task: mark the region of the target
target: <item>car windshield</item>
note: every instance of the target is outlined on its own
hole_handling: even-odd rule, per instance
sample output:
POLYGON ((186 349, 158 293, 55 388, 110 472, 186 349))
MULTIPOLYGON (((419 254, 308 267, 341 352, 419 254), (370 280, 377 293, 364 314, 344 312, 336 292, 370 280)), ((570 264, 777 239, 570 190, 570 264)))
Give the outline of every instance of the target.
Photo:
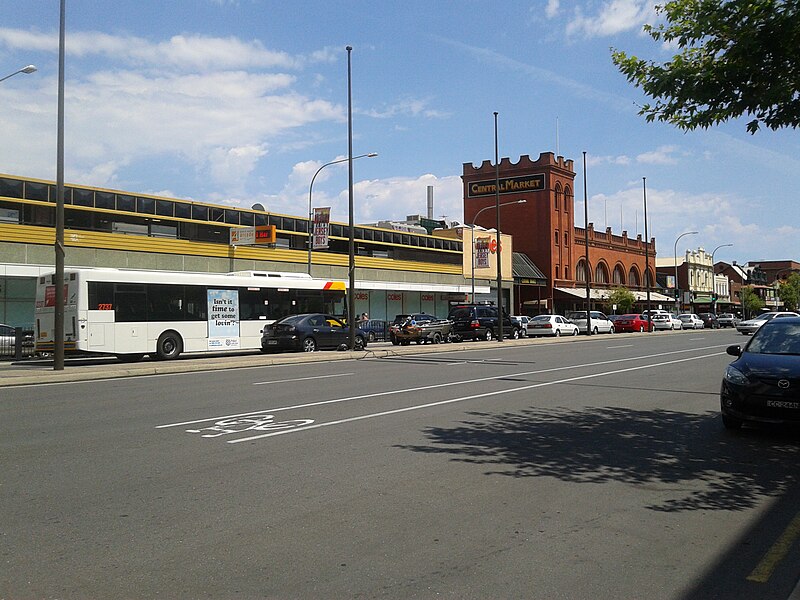
POLYGON ((800 355, 800 320, 793 322, 788 322, 781 319, 761 327, 756 333, 746 349, 748 353, 767 354, 800 355))
POLYGON ((586 311, 575 311, 577 312, 572 312, 567 314, 567 318, 573 320, 578 319, 578 320, 582 319, 586 319, 586 311))
POLYGON ((532 321, 549 321, 551 317, 550 315, 540 315, 533 318, 532 321))
POLYGON ((455 308, 451 310, 449 317, 451 319, 456 319, 471 318, 472 315, 472 311, 470 307, 461 307, 459 308, 455 308))

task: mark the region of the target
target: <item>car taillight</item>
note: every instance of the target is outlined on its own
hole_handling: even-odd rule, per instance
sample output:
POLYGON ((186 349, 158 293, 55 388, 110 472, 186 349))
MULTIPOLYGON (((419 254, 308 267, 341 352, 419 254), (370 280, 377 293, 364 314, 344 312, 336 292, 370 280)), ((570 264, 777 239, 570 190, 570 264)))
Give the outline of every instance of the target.
POLYGON ((472 320, 470 323, 470 328, 475 329, 480 328, 480 322, 477 320, 472 320))
POLYGON ((544 323, 544 328, 551 328, 552 330, 553 325, 550 323, 546 323, 545 325, 544 323))

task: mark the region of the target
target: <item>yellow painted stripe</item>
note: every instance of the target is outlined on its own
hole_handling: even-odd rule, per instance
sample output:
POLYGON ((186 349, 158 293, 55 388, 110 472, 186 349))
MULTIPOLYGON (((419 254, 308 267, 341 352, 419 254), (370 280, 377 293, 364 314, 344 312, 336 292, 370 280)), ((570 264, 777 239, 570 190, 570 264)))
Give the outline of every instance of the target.
POLYGON ((798 513, 786 528, 781 536, 764 556, 760 562, 747 578, 748 581, 760 583, 766 583, 779 563, 785 558, 794 543, 800 534, 800 513, 798 513))
MULTIPOLYGON (((282 248, 232 247, 228 245, 143 236, 118 234, 67 229, 65 233, 65 245, 69 247, 93 248, 110 250, 224 258, 247 259, 292 263, 307 263, 308 251, 282 248)), ((461 265, 441 264, 418 261, 407 261, 373 257, 355 256, 356 267, 384 270, 405 271, 440 274, 462 275, 461 265)), ((53 246, 55 239, 54 228, 20 225, 0 224, 0 241, 53 246)), ((348 267, 348 255, 317 252, 313 254, 313 264, 348 267)))

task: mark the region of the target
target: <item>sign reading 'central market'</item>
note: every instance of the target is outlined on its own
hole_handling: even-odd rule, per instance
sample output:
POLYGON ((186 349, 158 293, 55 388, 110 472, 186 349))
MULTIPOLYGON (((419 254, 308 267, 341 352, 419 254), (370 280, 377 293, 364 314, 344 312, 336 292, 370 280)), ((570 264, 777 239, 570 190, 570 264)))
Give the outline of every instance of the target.
MULTIPOLYGON (((531 191, 536 191, 544 189, 544 174, 537 174, 523 176, 499 179, 499 194, 517 193, 531 191)), ((491 195, 495 195, 495 180, 485 180, 470 183, 468 190, 468 197, 472 198, 491 195)))

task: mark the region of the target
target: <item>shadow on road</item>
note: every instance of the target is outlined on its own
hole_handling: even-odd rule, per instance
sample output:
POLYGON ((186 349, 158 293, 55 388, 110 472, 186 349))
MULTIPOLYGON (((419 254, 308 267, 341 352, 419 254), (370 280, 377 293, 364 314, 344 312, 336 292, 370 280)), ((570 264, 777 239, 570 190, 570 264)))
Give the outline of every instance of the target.
POLYGON ((797 482, 800 453, 800 432, 796 429, 772 427, 747 428, 737 432, 725 431, 717 412, 694 414, 664 410, 638 410, 610 407, 588 407, 580 410, 534 408, 516 413, 495 414, 482 412, 470 413, 472 419, 452 428, 431 428, 425 431, 431 444, 402 447, 410 451, 451 455, 453 460, 485 466, 487 475, 515 477, 553 477, 571 483, 623 482, 636 485, 669 487, 674 498, 644 508, 667 512, 707 510, 740 511, 764 504, 764 498, 772 499, 768 508, 718 559, 701 578, 691 583, 681 596, 682 600, 787 598, 798 581, 800 550, 795 542, 767 580, 755 582, 748 577, 793 520, 800 512, 800 486, 797 482))
POLYGON ((432 444, 404 447, 417 452, 448 454, 456 460, 490 466, 489 474, 520 477, 549 476, 572 482, 601 482, 614 481, 635 484, 664 483, 679 487, 682 482, 703 483, 703 491, 687 491, 685 496, 647 507, 659 511, 706 510, 740 510, 754 506, 757 500, 766 496, 779 496, 795 482, 800 451, 800 437, 796 431, 775 429, 747 429, 737 433, 724 432, 717 413, 693 414, 663 410, 637 410, 609 407, 588 407, 581 410, 532 408, 519 413, 494 414, 478 412, 470 413, 474 418, 455 428, 432 428, 425 431, 432 444))

